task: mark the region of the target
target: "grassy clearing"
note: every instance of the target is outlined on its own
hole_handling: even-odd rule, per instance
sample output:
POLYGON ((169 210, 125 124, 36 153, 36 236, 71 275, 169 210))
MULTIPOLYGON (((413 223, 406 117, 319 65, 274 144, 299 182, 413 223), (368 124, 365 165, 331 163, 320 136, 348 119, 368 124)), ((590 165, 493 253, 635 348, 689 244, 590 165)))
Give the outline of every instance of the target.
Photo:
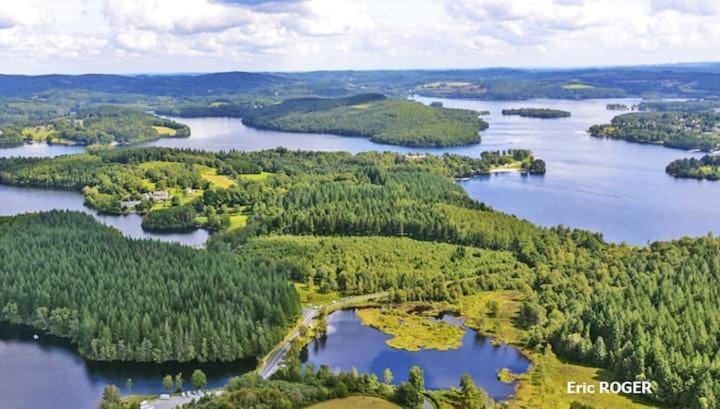
POLYGON ((217 169, 206 166, 200 165, 195 165, 203 179, 209 182, 216 187, 226 189, 236 185, 236 182, 227 176, 217 174, 217 169))
POLYGON ((152 128, 156 131, 158 135, 163 136, 176 136, 178 132, 174 129, 168 127, 160 126, 152 126, 152 128))
POLYGON ((596 384, 603 380, 610 380, 609 374, 602 369, 570 363, 560 360, 550 351, 543 353, 528 349, 525 343, 527 332, 515 326, 515 322, 523 296, 521 292, 513 291, 486 292, 460 298, 458 307, 462 316, 466 317, 466 324, 484 334, 491 335, 495 340, 515 346, 522 350, 532 362, 530 370, 526 374, 516 375, 506 372, 497 374, 503 380, 507 380, 511 377, 520 380, 515 399, 509 402, 509 408, 528 409, 568 409, 572 403, 576 401, 591 406, 596 409, 627 408, 632 409, 655 407, 646 403, 635 401, 627 396, 610 394, 584 394, 570 395, 566 393, 567 381, 574 381, 580 383, 596 384))
POLYGON ((571 84, 566 84, 562 85, 563 90, 564 89, 588 89, 595 88, 591 85, 579 83, 569 83, 571 84))
POLYGON ((229 219, 230 223, 228 227, 228 230, 232 230, 241 228, 245 226, 247 222, 248 216, 244 214, 234 214, 229 216, 229 219))
POLYGON ((465 330, 461 327, 441 321, 436 321, 426 317, 412 314, 397 308, 387 308, 379 309, 360 309, 357 314, 364 325, 373 327, 394 336, 386 342, 390 347, 412 351, 424 349, 451 350, 459 348, 462 344, 462 339, 465 330))
POLYGON ((266 172, 260 172, 262 173, 252 174, 242 174, 238 175, 239 178, 250 181, 263 181, 267 180, 270 175, 272 175, 272 173, 266 172))
POLYGON ((351 396, 351 397, 340 399, 335 399, 310 406, 308 409, 401 409, 401 407, 383 399, 366 396, 351 396))
POLYGON ((494 173, 509 172, 520 171, 522 168, 522 162, 518 161, 505 165, 493 167, 488 170, 488 173, 494 173))
POLYGON ((53 131, 52 127, 46 126, 35 126, 33 127, 27 127, 22 130, 22 135, 31 139, 36 142, 46 141, 50 136, 53 131))
POLYGON ((318 292, 318 288, 315 286, 309 287, 308 285, 301 283, 294 283, 296 290, 300 296, 301 302, 305 305, 313 305, 328 304, 341 299, 341 295, 336 292, 322 293, 318 292))
POLYGON ((207 174, 202 174, 202 178, 206 180, 216 187, 226 189, 236 185, 235 181, 224 175, 211 174, 207 174))

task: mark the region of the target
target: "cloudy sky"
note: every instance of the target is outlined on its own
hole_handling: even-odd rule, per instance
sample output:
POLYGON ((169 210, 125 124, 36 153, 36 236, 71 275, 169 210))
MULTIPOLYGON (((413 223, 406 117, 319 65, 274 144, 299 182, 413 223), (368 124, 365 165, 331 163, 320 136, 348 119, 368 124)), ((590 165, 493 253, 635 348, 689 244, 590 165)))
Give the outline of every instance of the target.
POLYGON ((332 69, 417 68, 468 68, 502 66, 527 67, 557 67, 717 61, 720 48, 720 0, 274 0, 0 0, 0 73, 80 73, 95 72, 122 73, 226 71, 230 70, 273 71, 332 69))

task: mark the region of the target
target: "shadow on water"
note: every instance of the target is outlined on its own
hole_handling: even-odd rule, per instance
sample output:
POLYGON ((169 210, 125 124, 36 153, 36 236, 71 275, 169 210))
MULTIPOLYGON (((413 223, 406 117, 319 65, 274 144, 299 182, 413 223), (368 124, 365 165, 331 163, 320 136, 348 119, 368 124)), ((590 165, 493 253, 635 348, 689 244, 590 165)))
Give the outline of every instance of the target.
POLYGON ((163 375, 182 373, 186 390, 190 386, 189 379, 194 369, 200 369, 207 374, 208 387, 222 387, 230 377, 254 370, 257 364, 255 359, 226 362, 201 363, 197 362, 168 362, 160 364, 129 362, 100 362, 83 359, 68 339, 45 334, 29 326, 0 323, 0 394, 3 402, 2 407, 15 408, 54 409, 94 409, 105 385, 116 384, 123 393, 158 394, 163 392, 162 379, 163 375), (126 385, 127 379, 132 379, 132 390, 128 392, 126 385), (34 335, 40 336, 36 341, 34 335))

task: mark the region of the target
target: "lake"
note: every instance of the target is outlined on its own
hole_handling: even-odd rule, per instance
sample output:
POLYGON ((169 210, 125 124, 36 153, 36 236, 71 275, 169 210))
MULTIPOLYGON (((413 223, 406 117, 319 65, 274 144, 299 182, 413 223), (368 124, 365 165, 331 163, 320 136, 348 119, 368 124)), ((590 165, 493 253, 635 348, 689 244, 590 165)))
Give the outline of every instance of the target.
POLYGON ((0 407, 10 409, 95 409, 106 384, 116 384, 124 395, 129 392, 126 387, 127 378, 131 378, 133 382, 132 393, 159 393, 163 390, 162 377, 167 374, 173 375, 182 372, 186 389, 190 387, 189 379, 195 369, 202 369, 208 377, 208 387, 221 387, 231 377, 254 369, 257 363, 254 359, 228 363, 201 364, 197 363, 170 363, 160 364, 91 362, 79 357, 74 348, 66 339, 41 334, 37 341, 32 338, 38 331, 26 326, 0 324, 0 407))
POLYGON ((146 232, 141 227, 142 217, 136 214, 131 214, 119 216, 102 215, 91 209, 84 206, 82 194, 77 192, 15 187, 0 185, 0 216, 7 216, 27 212, 49 211, 55 209, 81 211, 92 215, 99 221, 120 230, 125 236, 140 239, 151 239, 179 243, 195 247, 202 247, 207 240, 208 234, 207 230, 200 229, 187 233, 174 233, 162 234, 146 232))
MULTIPOLYGON (((645 244, 650 241, 668 240, 687 235, 698 236, 720 231, 720 183, 674 178, 665 173, 665 166, 674 159, 703 155, 659 146, 635 144, 623 141, 592 138, 585 133, 590 125, 609 122, 619 112, 605 110, 606 104, 618 100, 592 100, 584 101, 538 100, 517 102, 442 100, 445 106, 490 111, 485 118, 491 125, 483 134, 482 145, 452 150, 473 157, 491 145, 494 149, 527 148, 547 163, 547 173, 540 177, 525 177, 506 173, 477 178, 460 183, 472 197, 506 213, 510 213, 544 226, 564 225, 599 232, 609 241, 645 244), (501 115, 501 109, 512 107, 545 107, 570 111, 573 117, 562 119, 537 119, 501 115)), ((639 100, 625 99, 620 103, 633 104, 639 100)), ((427 103, 436 99, 418 98, 427 103)))
POLYGON ((394 376, 393 384, 398 384, 406 381, 411 366, 418 365, 424 370, 425 384, 427 389, 440 389, 459 386, 459 379, 464 372, 470 374, 477 385, 483 388, 495 400, 507 400, 514 394, 515 384, 504 384, 497 379, 497 373, 503 368, 508 368, 514 373, 525 373, 529 366, 529 361, 515 348, 506 345, 492 346, 490 338, 481 336, 473 330, 466 329, 461 348, 446 351, 424 350, 413 352, 391 348, 384 342, 393 337, 376 329, 363 325, 354 310, 342 310, 331 313, 327 318, 328 335, 307 345, 304 363, 310 362, 317 368, 322 364, 328 364, 332 370, 350 371, 354 367, 364 373, 375 373, 382 382, 384 369, 389 368, 394 376))
MULTIPOLYGON (((523 177, 517 174, 507 173, 477 178, 460 183, 472 197, 504 212, 510 213, 544 226, 564 225, 601 232, 607 240, 641 245, 651 241, 672 239, 687 235, 697 236, 720 231, 720 183, 673 178, 665 173, 664 168, 672 160, 701 154, 656 146, 593 138, 585 132, 590 125, 607 122, 620 112, 606 110, 607 103, 635 104, 639 99, 491 101, 462 100, 414 97, 421 102, 441 101, 445 106, 491 112, 485 118, 491 126, 482 135, 482 144, 442 149, 418 149, 373 143, 366 139, 327 135, 255 130, 243 125, 239 118, 172 118, 190 126, 193 136, 183 139, 161 139, 146 145, 211 150, 259 150, 282 146, 292 149, 331 151, 342 150, 354 153, 371 150, 408 152, 427 151, 434 153, 450 152, 476 157, 483 151, 519 148, 527 148, 547 162, 547 173, 543 176, 523 177), (501 115, 502 108, 543 107, 570 111, 573 117, 558 119, 537 119, 501 115)), ((38 144, 0 150, 0 156, 18 155, 51 156, 76 152, 82 148, 38 144)))

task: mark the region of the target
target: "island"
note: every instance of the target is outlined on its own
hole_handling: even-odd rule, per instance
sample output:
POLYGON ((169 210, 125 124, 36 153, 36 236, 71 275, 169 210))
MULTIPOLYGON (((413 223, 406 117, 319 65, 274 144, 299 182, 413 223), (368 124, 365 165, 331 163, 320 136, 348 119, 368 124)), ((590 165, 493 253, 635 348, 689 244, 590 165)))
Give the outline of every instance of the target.
POLYGON ((572 116, 570 112, 560 110, 544 108, 519 108, 515 109, 502 109, 502 115, 508 116, 515 115, 523 117, 538 118, 545 119, 564 118, 572 116))
POLYGON ((618 111, 626 111, 632 108, 625 104, 616 103, 606 104, 606 108, 607 110, 618 111))
POLYGON ((661 145, 672 148, 687 149, 685 150, 695 149, 707 152, 717 150, 720 146, 720 113, 710 112, 646 112, 622 114, 613 118, 610 124, 594 125, 590 127, 589 134, 594 137, 626 140, 630 142, 661 145))
POLYGON ((480 118, 476 111, 444 108, 440 106, 429 106, 415 101, 390 99, 380 94, 364 94, 335 99, 323 98, 303 98, 286 100, 278 104, 268 105, 251 111, 242 119, 243 123, 251 127, 289 132, 304 132, 329 133, 344 136, 366 137, 374 142, 415 147, 439 147, 458 146, 479 143, 481 140, 480 131, 487 128, 488 124, 480 118))
POLYGON ((706 155, 699 159, 693 158, 687 158, 675 160, 668 164, 666 168, 667 173, 675 177, 682 178, 705 179, 713 181, 720 180, 720 156, 712 155, 706 155))
POLYGON ((139 112, 129 108, 110 106, 93 106, 78 110, 77 112, 47 121, 34 121, 30 123, 10 125, 0 128, 0 146, 18 146, 25 143, 44 142, 51 144, 76 145, 127 145, 156 140, 163 137, 190 137, 190 129, 186 125, 148 113, 139 112))

